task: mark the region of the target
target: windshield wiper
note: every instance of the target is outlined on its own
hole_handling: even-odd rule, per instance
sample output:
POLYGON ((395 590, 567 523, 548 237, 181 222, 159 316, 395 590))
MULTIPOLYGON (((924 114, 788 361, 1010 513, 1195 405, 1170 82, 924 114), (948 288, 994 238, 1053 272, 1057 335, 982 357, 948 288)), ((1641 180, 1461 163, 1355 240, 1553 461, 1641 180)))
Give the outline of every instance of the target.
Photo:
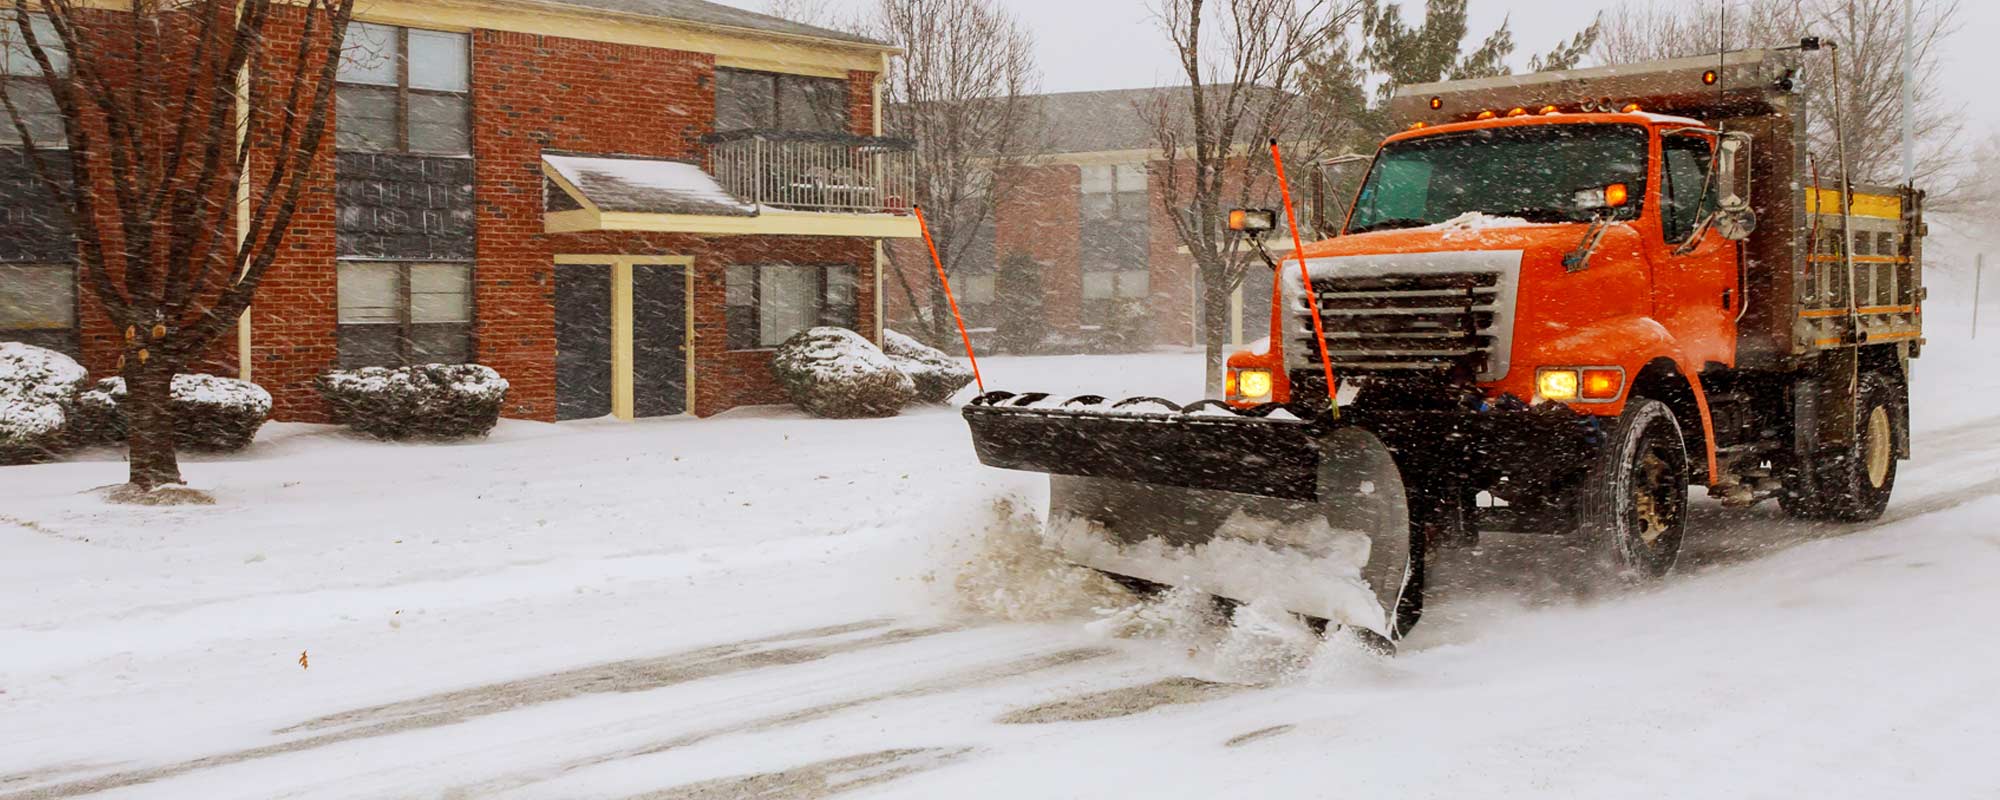
POLYGON ((1588 220, 1578 219, 1575 212, 1543 207, 1521 209, 1495 214, 1491 216, 1517 218, 1539 223, 1562 222, 1583 222, 1588 220))
POLYGON ((1433 223, 1426 220, 1411 218, 1390 218, 1377 221, 1366 225, 1351 228, 1346 232, 1351 235, 1384 230, 1424 227, 1433 223))

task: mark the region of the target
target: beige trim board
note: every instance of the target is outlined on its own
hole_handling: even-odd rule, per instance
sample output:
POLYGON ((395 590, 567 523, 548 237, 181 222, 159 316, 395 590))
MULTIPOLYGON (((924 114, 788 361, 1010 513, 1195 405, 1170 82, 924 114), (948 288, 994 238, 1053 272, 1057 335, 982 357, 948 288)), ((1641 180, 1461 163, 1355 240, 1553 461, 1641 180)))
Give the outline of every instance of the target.
POLYGON ((355 20, 447 31, 495 30, 713 54, 721 66, 753 65, 755 69, 844 78, 848 70, 872 71, 880 68, 881 54, 901 52, 893 47, 693 22, 526 0, 360 0, 354 12, 355 20))
POLYGON ((618 419, 630 421, 635 418, 633 267, 637 265, 671 265, 683 267, 684 280, 684 321, 685 353, 684 408, 686 413, 692 413, 695 398, 694 337, 694 257, 679 255, 583 254, 566 253, 553 255, 554 265, 608 265, 611 269, 611 329, 612 415, 618 419))
POLYGON ((587 209, 545 213, 545 231, 549 233, 600 231, 660 232, 723 235, 775 235, 886 238, 917 238, 922 235, 914 218, 882 214, 850 214, 766 209, 755 217, 736 217, 628 212, 606 212, 587 209))

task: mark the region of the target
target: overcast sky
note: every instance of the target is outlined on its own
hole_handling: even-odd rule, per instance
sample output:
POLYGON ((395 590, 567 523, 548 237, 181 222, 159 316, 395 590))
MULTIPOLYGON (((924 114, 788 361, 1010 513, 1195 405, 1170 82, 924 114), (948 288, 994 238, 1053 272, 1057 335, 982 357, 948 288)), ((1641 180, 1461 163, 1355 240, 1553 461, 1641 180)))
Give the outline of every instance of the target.
MULTIPOLYGON (((1179 83, 1171 53, 1162 40, 1146 0, 1003 0, 1035 33, 1044 92, 1130 88, 1179 83)), ((1968 133, 2000 129, 2000 104, 1989 84, 1992 58, 1981 53, 2000 42, 2000 0, 1961 0, 1960 28, 1949 40, 1943 57, 1948 91, 1965 99, 1968 113, 1985 124, 1967 125, 1968 133)), ((1508 18, 1516 41, 1515 65, 1518 69, 1531 53, 1546 51, 1587 24, 1592 14, 1616 4, 1616 0, 1471 0, 1470 40, 1481 38, 1508 18)), ((765 0, 721 0, 732 5, 764 11, 765 0)), ((1404 0, 1405 13, 1421 14, 1422 0, 1404 0)), ((867 0, 831 0, 856 8, 868 5, 867 0)))

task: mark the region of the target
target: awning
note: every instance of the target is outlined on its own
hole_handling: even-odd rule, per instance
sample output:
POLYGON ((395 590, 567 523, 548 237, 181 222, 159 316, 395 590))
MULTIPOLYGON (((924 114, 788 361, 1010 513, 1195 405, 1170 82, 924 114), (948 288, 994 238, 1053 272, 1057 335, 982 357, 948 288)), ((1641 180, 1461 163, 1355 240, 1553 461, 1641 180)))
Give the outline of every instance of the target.
POLYGON ((921 235, 914 217, 883 213, 848 213, 792 210, 748 203, 730 194, 709 174, 694 164, 675 160, 557 154, 542 156, 543 173, 556 191, 552 191, 545 212, 545 230, 550 233, 597 231, 637 231, 737 235, 847 236, 873 238, 913 238, 921 235))

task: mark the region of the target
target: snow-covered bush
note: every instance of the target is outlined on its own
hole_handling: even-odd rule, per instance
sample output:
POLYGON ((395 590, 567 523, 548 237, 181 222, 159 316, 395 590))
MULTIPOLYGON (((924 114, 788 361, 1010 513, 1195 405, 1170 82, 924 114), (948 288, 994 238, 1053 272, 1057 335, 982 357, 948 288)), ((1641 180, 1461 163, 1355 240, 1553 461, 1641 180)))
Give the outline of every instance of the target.
POLYGON ((835 327, 814 327, 793 336, 777 348, 772 359, 772 373, 797 406, 816 416, 831 418, 879 417, 894 416, 915 396, 916 386, 878 347, 854 331, 835 327))
MULTIPOLYGON (((273 400, 267 391, 252 382, 206 374, 176 374, 171 385, 171 407, 173 411, 176 447, 192 450, 233 451, 247 447, 269 415, 273 400)), ((75 439, 86 444, 120 442, 129 436, 129 416, 124 406, 128 390, 122 377, 104 378, 78 398, 75 439)))
POLYGON ((882 350, 896 367, 912 379, 918 401, 932 403, 944 403, 956 392, 972 382, 975 377, 971 369, 942 352, 894 330, 884 330, 882 350))
POLYGON ((335 420, 363 433, 388 440, 424 439, 441 440, 485 436, 496 425, 510 384, 491 368, 476 364, 431 364, 391 369, 374 367, 325 373, 315 384, 332 409, 335 420))
POLYGON ((0 464, 24 463, 45 458, 61 448, 65 440, 65 427, 73 410, 77 395, 87 378, 87 372, 72 359, 56 351, 15 342, 0 342, 0 464))

